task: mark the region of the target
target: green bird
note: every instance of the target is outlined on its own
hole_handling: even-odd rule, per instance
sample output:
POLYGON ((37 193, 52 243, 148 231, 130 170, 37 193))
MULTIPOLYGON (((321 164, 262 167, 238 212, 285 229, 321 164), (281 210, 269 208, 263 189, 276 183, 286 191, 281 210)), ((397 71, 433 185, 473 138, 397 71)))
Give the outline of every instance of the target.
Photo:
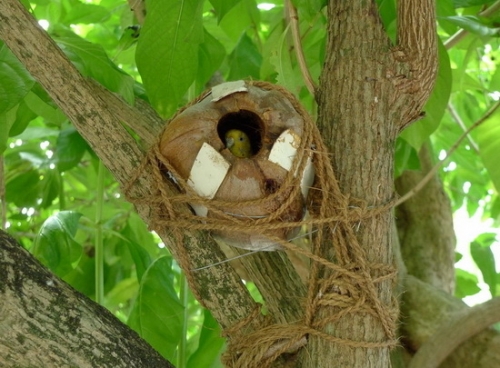
POLYGON ((231 152, 235 156, 241 158, 249 158, 252 154, 250 141, 248 135, 242 131, 237 129, 232 129, 227 131, 225 135, 225 140, 226 146, 231 152))

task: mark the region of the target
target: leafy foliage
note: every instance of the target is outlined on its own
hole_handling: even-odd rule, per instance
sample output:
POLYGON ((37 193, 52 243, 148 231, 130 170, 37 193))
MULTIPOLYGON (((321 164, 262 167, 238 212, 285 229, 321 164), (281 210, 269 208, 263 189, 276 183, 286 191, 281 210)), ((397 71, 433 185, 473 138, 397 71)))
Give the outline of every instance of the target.
MULTIPOLYGON (((179 271, 168 252, 148 230, 128 203, 123 200, 116 184, 107 172, 99 179, 99 160, 50 98, 4 45, 0 43, 0 147, 5 171, 0 173, 5 185, 3 225, 53 271, 87 296, 96 298, 96 282, 104 287, 103 304, 172 361, 185 362, 188 367, 216 367, 223 344, 217 324, 209 312, 203 311, 191 295, 182 299, 178 297, 183 282, 179 271), (96 233, 102 233, 104 276, 96 276, 96 233), (104 185, 103 193, 96 191, 99 180, 104 185), (96 208, 103 208, 98 217, 96 208)), ((283 0, 271 0, 265 4, 250 0, 148 0, 146 22, 141 26, 125 2, 116 0, 86 1, 73 0, 61 1, 31 0, 32 12, 83 75, 100 83, 132 104, 138 99, 147 99, 164 118, 217 81, 245 78, 267 80, 286 87, 296 95, 314 116, 316 107, 314 99, 305 88, 283 0)), ((396 143, 396 174, 420 168, 417 153, 423 143, 430 143, 437 162, 462 134, 489 111, 494 111, 479 128, 470 134, 440 173, 455 210, 465 207, 471 216, 477 213, 497 226, 500 214, 500 171, 497 164, 500 138, 498 104, 500 89, 498 15, 478 17, 479 6, 494 2, 477 0, 438 0, 440 47, 440 70, 434 91, 426 106, 426 117, 404 132, 396 143), (469 31, 464 37, 451 43, 450 36, 461 29, 469 31)), ((325 55, 326 31, 326 0, 293 0, 299 14, 299 30, 306 63, 313 80, 317 83, 325 55)), ((498 274, 492 248, 496 238, 486 233, 470 243, 470 252, 492 296, 497 295, 498 274)), ((480 290, 478 277, 469 270, 457 269, 457 296, 475 295, 480 290)), ((382 21, 390 39, 396 41, 395 27, 396 9, 394 0, 377 0, 382 21)))

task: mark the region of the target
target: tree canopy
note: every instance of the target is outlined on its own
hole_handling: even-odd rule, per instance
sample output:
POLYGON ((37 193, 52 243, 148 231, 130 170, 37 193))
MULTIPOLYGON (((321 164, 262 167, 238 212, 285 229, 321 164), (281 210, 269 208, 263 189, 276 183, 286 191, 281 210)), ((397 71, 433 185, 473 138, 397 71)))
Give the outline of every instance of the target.
MULTIPOLYGON (((34 79, 5 43, 0 40, 0 201, 1 227, 14 237, 51 271, 84 295, 100 303, 178 367, 218 367, 225 345, 220 326, 210 312, 199 305, 189 290, 185 275, 159 237, 151 232, 121 191, 119 180, 112 176, 96 153, 38 81, 34 79)), ((270 0, 264 3, 254 0, 130 1, 108 0, 22 0, 24 4, 80 73, 97 90, 104 87, 150 118, 146 124, 131 134, 145 148, 152 144, 164 121, 205 90, 221 82, 243 79, 268 81, 286 88, 293 93, 313 118, 317 118, 318 90, 328 43, 342 42, 342 38, 327 40, 329 19, 326 0, 270 0)), ((449 200, 452 212, 465 209, 470 217, 478 215, 496 227, 500 218, 500 167, 497 162, 500 150, 500 97, 499 36, 500 2, 484 0, 441 0, 437 2, 438 57, 439 65, 436 82, 420 119, 402 131, 395 143, 394 174, 399 194, 403 196, 428 176, 449 200)), ((479 272, 459 268, 432 276, 425 276, 434 265, 408 262, 403 247, 401 251, 409 273, 459 298, 477 294, 485 284, 492 298, 500 295, 498 266, 493 250, 497 240, 495 232, 479 234, 470 245, 470 255, 479 272)), ((418 232, 429 231, 441 217, 412 210, 408 200, 395 212, 401 243, 414 235, 408 224, 419 223, 418 232)), ((376 5, 391 47, 397 44, 397 10, 395 0, 377 0, 376 5)), ((250 280, 245 284, 256 302, 264 299, 250 280)), ((444 233, 453 233, 450 222, 443 221, 444 233)), ((75 111, 79 109, 77 96, 60 96, 74 100, 75 111)), ((109 114, 125 115, 134 112, 110 110, 109 114)), ((124 162, 123 181, 131 174, 124 162)), ((113 146, 102 148, 113 157, 113 146)), ((372 35, 367 33, 361 37, 370 43, 372 35)), ((455 251, 456 262, 464 256, 455 251)), ((420 343, 407 343, 411 350, 420 343)), ((205 267, 215 267, 208 258, 205 267)), ((78 81, 61 81, 70 84, 78 81)))

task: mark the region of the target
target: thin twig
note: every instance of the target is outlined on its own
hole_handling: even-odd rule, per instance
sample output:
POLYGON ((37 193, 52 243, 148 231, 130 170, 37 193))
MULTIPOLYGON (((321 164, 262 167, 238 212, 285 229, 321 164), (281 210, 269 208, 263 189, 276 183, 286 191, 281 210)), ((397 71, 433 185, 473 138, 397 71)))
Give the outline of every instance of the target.
POLYGON ((285 5, 288 11, 289 20, 292 34, 292 37, 297 59, 301 72, 305 84, 309 92, 314 96, 317 88, 316 84, 314 82, 307 66, 302 46, 299 26, 297 10, 293 5, 290 0, 286 0, 286 4, 285 5))
MULTIPOLYGON (((464 132, 468 130, 465 124, 456 110, 454 106, 450 103, 449 102, 447 108, 454 121, 457 123, 464 132)), ((479 148, 470 135, 467 136, 467 137, 471 146, 477 154, 478 152, 479 154, 479 148)))
POLYGON ((128 0, 128 3, 131 11, 133 11, 136 18, 140 25, 143 25, 146 14, 145 1, 143 0, 128 0))
MULTIPOLYGON (((458 43, 470 33, 465 29, 461 29, 453 35, 445 42, 444 43, 445 48, 448 50, 455 46, 458 43)), ((497 11, 500 10, 500 0, 498 0, 493 4, 485 10, 479 13, 478 15, 481 16, 485 17, 489 16, 493 14, 497 11)))
POLYGON ((447 152, 445 158, 432 167, 423 179, 413 188, 403 196, 395 202, 394 206, 398 206, 419 192, 429 181, 444 164, 455 150, 457 149, 460 144, 470 133, 470 132, 476 128, 489 118, 500 106, 500 99, 486 112, 484 116, 477 121, 464 132, 455 143, 447 152))

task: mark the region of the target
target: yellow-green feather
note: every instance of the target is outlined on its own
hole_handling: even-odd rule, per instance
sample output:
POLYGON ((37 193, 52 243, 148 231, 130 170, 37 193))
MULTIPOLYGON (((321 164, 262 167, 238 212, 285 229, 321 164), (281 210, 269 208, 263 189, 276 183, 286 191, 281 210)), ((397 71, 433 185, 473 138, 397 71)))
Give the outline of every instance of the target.
POLYGON ((247 158, 251 156, 251 146, 250 141, 246 133, 240 130, 236 129, 230 129, 225 135, 226 146, 231 152, 234 155, 241 158, 247 158))

